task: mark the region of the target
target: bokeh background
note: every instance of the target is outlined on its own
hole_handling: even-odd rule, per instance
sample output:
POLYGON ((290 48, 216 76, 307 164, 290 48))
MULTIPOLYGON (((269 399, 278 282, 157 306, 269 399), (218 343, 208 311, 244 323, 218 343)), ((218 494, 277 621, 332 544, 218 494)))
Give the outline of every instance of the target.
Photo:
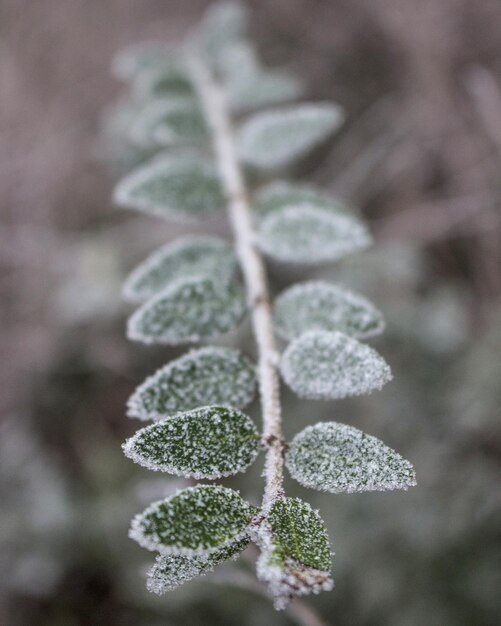
MULTIPOLYGON (((373 249, 320 274, 362 290, 386 312, 388 331, 374 343, 392 365, 396 379, 381 392, 365 398, 334 403, 297 402, 284 391, 285 429, 288 436, 317 419, 343 420, 383 439, 416 465, 419 485, 410 492, 330 496, 307 493, 288 481, 288 491, 306 497, 320 509, 333 539, 335 591, 306 601, 326 623, 338 626, 492 626, 501 623, 501 254, 500 189, 501 149, 501 4, 494 0, 258 0, 250 3, 254 35, 265 62, 290 68, 305 80, 310 99, 335 99, 347 109, 348 121, 310 178, 360 209, 376 236, 373 249)), ((102 139, 102 114, 121 90, 109 73, 110 59, 122 46, 148 38, 178 42, 209 3, 195 0, 0 0, 1 199, 2 223, 0 238, 1 291, 0 556, 0 623, 10 626, 72 626, 285 625, 297 623, 298 615, 274 612, 267 598, 247 584, 252 558, 159 599, 144 590, 143 572, 152 557, 127 538, 129 518, 147 503, 181 484, 137 467, 121 455, 120 443, 138 427, 124 416, 124 403, 137 384, 178 352, 132 344, 124 339, 124 322, 130 310, 120 299, 120 284, 127 271, 149 251, 178 234, 177 227, 111 207, 110 196, 114 178, 102 139)), ((260 498, 260 466, 241 479, 228 481, 252 500, 260 498)), ((271 267, 275 290, 299 278, 271 267)), ((206 228, 227 234, 226 224, 214 221, 206 228)), ((250 344, 248 327, 234 339, 250 344)))

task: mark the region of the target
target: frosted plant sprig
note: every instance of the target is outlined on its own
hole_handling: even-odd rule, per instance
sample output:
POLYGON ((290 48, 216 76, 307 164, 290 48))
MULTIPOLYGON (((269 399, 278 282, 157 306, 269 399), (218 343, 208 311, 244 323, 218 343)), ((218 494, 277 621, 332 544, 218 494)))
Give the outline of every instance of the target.
POLYGON ((369 245, 371 238, 362 220, 342 202, 318 187, 286 180, 291 171, 329 141, 345 116, 338 105, 327 103, 289 104, 302 91, 299 82, 288 74, 263 69, 249 40, 245 6, 225 1, 212 7, 181 50, 172 51, 163 43, 127 49, 115 62, 115 73, 130 85, 132 107, 125 123, 118 124, 133 149, 147 149, 150 159, 125 176, 117 185, 114 198, 119 205, 163 218, 188 223, 207 219, 227 208, 234 243, 207 236, 183 237, 155 251, 128 276, 123 291, 128 300, 141 304, 128 320, 128 338, 146 343, 177 345, 206 341, 234 330, 247 314, 253 330, 256 363, 236 349, 209 345, 191 351, 158 369, 135 390, 128 402, 128 416, 154 422, 141 429, 123 445, 125 456, 148 469, 198 479, 214 480, 245 471, 262 451, 265 457, 264 490, 260 507, 253 506, 232 490, 219 485, 197 485, 149 506, 132 520, 130 536, 143 547, 161 554, 148 573, 147 588, 160 595, 238 556, 250 541, 258 545, 257 576, 266 585, 276 608, 281 609, 294 597, 333 589, 330 541, 320 514, 305 501, 285 496, 284 465, 301 485, 333 493, 407 488, 416 483, 412 465, 377 439, 347 425, 331 422, 308 427, 287 443, 282 432, 280 377, 301 398, 329 400, 373 392, 391 379, 390 368, 381 355, 361 341, 383 331, 383 316, 367 299, 336 284, 318 281, 291 286, 272 303, 265 258, 291 265, 316 265, 334 262, 369 245), (262 425, 260 431, 243 410, 251 401, 258 386, 262 425), (281 356, 274 334, 289 343, 281 356), (234 271, 238 262, 243 285, 234 271))

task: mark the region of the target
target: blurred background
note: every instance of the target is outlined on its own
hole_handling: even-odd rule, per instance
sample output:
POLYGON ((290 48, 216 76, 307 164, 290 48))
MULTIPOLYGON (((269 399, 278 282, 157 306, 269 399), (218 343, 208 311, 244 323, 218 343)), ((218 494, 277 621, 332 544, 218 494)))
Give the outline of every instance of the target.
MULTIPOLYGON (((335 591, 305 601, 329 624, 340 626, 493 626, 501 623, 501 256, 500 187, 501 145, 501 3, 497 0, 256 0, 250 3, 253 33, 265 63, 289 68, 306 81, 308 98, 335 100, 346 108, 347 123, 309 177, 360 210, 375 235, 375 247, 316 275, 336 279, 366 294, 386 313, 388 329, 375 344, 392 366, 396 379, 379 394, 335 403, 297 402, 284 391, 285 430, 288 437, 319 418, 345 421, 383 439, 415 464, 419 486, 407 492, 330 496, 308 493, 289 481, 286 488, 319 506, 333 540, 335 591)), ((246 561, 159 598, 144 590, 144 571, 153 557, 126 538, 130 516, 182 484, 137 467, 122 455, 120 445, 138 426, 125 416, 125 401, 140 381, 181 351, 147 347, 126 341, 123 328, 130 309, 120 299, 120 285, 126 273, 154 247, 180 234, 178 227, 111 207, 110 195, 116 175, 102 138, 103 115, 121 90, 109 73, 110 58, 123 46, 146 39, 179 42, 209 3, 195 0, 0 0, 0 58, 2 227, 0 237, 1 294, 0 553, 0 623, 12 626, 142 625, 285 625, 297 623, 298 615, 275 612, 259 589, 247 588, 245 574, 253 565, 246 561)), ((226 481, 255 502, 261 495, 260 465, 244 477, 226 481)), ((301 277, 270 267, 275 291, 301 277)), ((215 220, 202 229, 228 234, 228 226, 215 220)), ((245 326, 233 340, 252 346, 245 326)))

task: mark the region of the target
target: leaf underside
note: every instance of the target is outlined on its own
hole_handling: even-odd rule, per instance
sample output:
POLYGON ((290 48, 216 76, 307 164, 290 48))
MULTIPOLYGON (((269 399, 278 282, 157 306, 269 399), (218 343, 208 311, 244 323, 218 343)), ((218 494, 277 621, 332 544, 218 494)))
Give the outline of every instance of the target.
POLYGON ((228 405, 241 410, 253 400, 256 386, 256 378, 254 365, 238 351, 230 348, 209 346, 204 348, 193 350, 164 366, 140 385, 128 401, 128 416, 146 420, 151 419, 155 421, 182 411, 188 411, 204 405, 228 405))
POLYGON ((255 512, 254 508, 242 499, 237 492, 225 487, 212 485, 200 485, 185 489, 166 499, 152 504, 142 513, 137 515, 132 521, 129 536, 145 548, 162 554, 207 555, 247 537, 247 528, 255 512))
POLYGON ((372 348, 340 332, 308 331, 292 341, 282 356, 280 369, 285 382, 299 397, 313 399, 338 399, 350 396, 365 394, 380 388, 391 379, 391 371, 384 359, 372 348))
POLYGON ((410 463, 378 439, 350 426, 334 422, 327 422, 308 427, 293 438, 286 459, 286 465, 294 479, 304 486, 333 493, 393 490, 398 489, 405 489, 416 484, 414 469, 410 463))
POLYGON ((233 276, 236 268, 236 256, 231 246, 220 238, 205 236, 186 236, 178 239, 162 247, 154 252, 130 273, 125 282, 123 290, 125 298, 133 302, 141 302, 151 297, 175 281, 197 277, 208 278, 222 285, 227 285, 233 276))
POLYGON ((329 210, 317 208, 306 203, 295 206, 291 206, 271 212, 261 223, 258 234, 258 244, 262 251, 269 257, 284 263, 310 265, 333 262, 355 251, 364 249, 371 243, 371 239, 364 225, 357 219, 346 215, 336 214, 329 210))
POLYGON ((312 281, 294 285, 280 294, 274 303, 274 322, 276 333, 286 340, 291 340, 310 330, 340 331, 350 336, 360 339, 371 337, 380 333, 384 330, 384 322, 381 313, 364 297, 335 284, 322 281, 312 281))
POLYGON ((258 453, 260 436, 254 423, 248 416, 235 409, 217 406, 207 406, 179 414, 156 423, 140 430, 123 445, 125 455, 141 465, 155 471, 164 471, 179 476, 210 479, 225 477, 244 471, 252 464, 258 453))
POLYGON ((159 595, 166 593, 199 576, 209 573, 219 564, 230 559, 236 559, 249 543, 249 537, 233 542, 210 554, 190 556, 182 555, 158 555, 155 563, 148 572, 146 585, 148 590, 159 595))
POLYGON ((240 287, 230 285, 224 288, 207 279, 194 279, 174 283, 148 301, 132 315, 128 323, 127 332, 129 339, 150 343, 158 343, 174 345, 188 342, 192 342, 226 333, 236 327, 244 315, 246 308, 244 295, 240 287))

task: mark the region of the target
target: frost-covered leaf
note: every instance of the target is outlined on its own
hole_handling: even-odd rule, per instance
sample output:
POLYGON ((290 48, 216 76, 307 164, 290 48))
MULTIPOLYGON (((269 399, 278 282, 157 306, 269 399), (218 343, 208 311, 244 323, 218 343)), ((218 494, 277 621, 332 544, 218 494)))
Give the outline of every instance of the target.
POLYGON ((366 248, 371 243, 371 238, 364 225, 354 217, 338 214, 305 203, 297 206, 291 206, 277 210, 264 218, 260 226, 258 236, 258 243, 260 247, 268 256, 284 263, 305 264, 317 264, 335 261, 355 251, 366 248))
POLYGON ((146 343, 160 343, 174 345, 199 340, 228 332, 238 325, 246 310, 245 297, 241 289, 235 285, 221 286, 208 279, 199 279, 195 278, 174 283, 149 300, 132 315, 128 322, 127 331, 128 338, 146 343))
POLYGON ((237 492, 228 488, 212 485, 199 485, 194 487, 185 489, 170 497, 152 504, 142 513, 133 518, 129 535, 144 548, 164 554, 206 555, 217 551, 246 537, 249 524, 256 510, 241 498, 237 492))
POLYGON ((292 206, 300 206, 304 204, 317 208, 331 210, 338 213, 348 213, 349 209, 343 204, 326 192, 321 189, 309 184, 301 183, 296 183, 282 180, 267 184, 257 191, 253 207, 254 211, 260 216, 264 217, 274 211, 292 206))
POLYGON ((375 350, 340 332, 308 331, 290 343, 282 357, 280 369, 285 382, 299 397, 313 399, 336 399, 368 393, 381 387, 392 378, 389 366, 375 350))
POLYGON ((331 553, 328 536, 323 522, 318 513, 312 509, 310 505, 298 499, 288 498, 280 498, 273 504, 259 533, 263 549, 257 564, 258 577, 268 584, 270 592, 274 598, 276 608, 283 608, 292 597, 333 589, 333 582, 330 576, 331 564, 331 553))
POLYGON ((130 80, 146 70, 157 68, 162 65, 172 65, 177 63, 172 47, 167 45, 163 42, 157 41, 146 41, 138 44, 134 44, 119 51, 112 61, 112 71, 115 76, 122 80, 130 80))
POLYGON ((158 146, 175 147, 195 144, 207 138, 207 129, 203 115, 198 105, 192 98, 163 98, 150 101, 145 105, 129 130, 130 139, 141 146, 158 146))
POLYGON ((204 278, 211 278, 213 282, 223 285, 227 285, 233 276, 236 266, 236 258, 232 247, 222 239, 206 236, 188 236, 177 239, 155 251, 129 274, 124 284, 123 291, 125 297, 131 302, 141 302, 151 297, 175 281, 197 277, 204 278))
POLYGON ((242 40, 226 49, 219 59, 218 68, 223 77, 228 100, 233 111, 241 112, 272 105, 295 99, 301 94, 302 90, 300 83, 296 78, 285 72, 262 70, 254 49, 250 42, 242 40))
POLYGON ((148 572, 146 585, 148 590, 159 595, 166 593, 195 578, 210 572, 219 564, 230 559, 236 559, 249 543, 249 537, 236 541, 210 554, 190 556, 182 555, 158 555, 155 563, 148 572))
POLYGON ((310 103, 256 114, 246 121, 239 133, 239 146, 241 157, 246 164, 263 169, 275 169, 282 168, 307 155, 310 151, 329 137, 341 124, 343 116, 339 107, 331 103, 310 103))
POLYGON ((210 5, 198 26, 194 31, 190 39, 190 45, 197 50, 205 58, 217 61, 227 48, 231 47, 238 41, 245 36, 248 28, 248 11, 243 2, 221 1, 210 5))
POLYGON ((228 476, 244 471, 252 464, 258 453, 260 436, 253 421, 245 414, 233 408, 217 406, 205 406, 167 418, 140 430, 124 444, 123 449, 126 456, 141 465, 155 471, 162 471, 181 476, 202 479, 214 479, 228 476))
POLYGON ((340 331, 348 335, 359 339, 371 337, 380 333, 384 330, 384 322, 381 313, 364 297, 335 284, 322 281, 312 281, 294 285, 279 295, 275 301, 274 312, 274 323, 276 332, 284 339, 291 340, 306 332, 311 330, 340 331))
POLYGON ((119 182, 114 193, 114 200, 118 205, 139 210, 159 216, 188 220, 205 217, 223 208, 225 203, 216 169, 213 163, 205 159, 190 156, 158 158, 132 172, 119 182))
POLYGON ((188 411, 209 404, 229 405, 239 409, 243 408, 252 401, 255 391, 256 379, 254 366, 246 357, 236 350, 230 348, 212 346, 194 350, 161 368, 138 387, 129 400, 127 406, 129 416, 145 420, 149 419, 158 420, 182 411, 188 411))
POLYGON ((405 489, 416 484, 414 469, 410 463, 378 439, 350 426, 334 422, 327 422, 307 427, 292 439, 286 459, 286 464, 292 476, 303 486, 335 493, 405 489))
POLYGON ((156 66, 142 71, 138 73, 132 84, 133 92, 137 98, 145 100, 157 98, 186 97, 196 98, 195 90, 188 71, 182 62, 176 59, 167 59, 156 66))

